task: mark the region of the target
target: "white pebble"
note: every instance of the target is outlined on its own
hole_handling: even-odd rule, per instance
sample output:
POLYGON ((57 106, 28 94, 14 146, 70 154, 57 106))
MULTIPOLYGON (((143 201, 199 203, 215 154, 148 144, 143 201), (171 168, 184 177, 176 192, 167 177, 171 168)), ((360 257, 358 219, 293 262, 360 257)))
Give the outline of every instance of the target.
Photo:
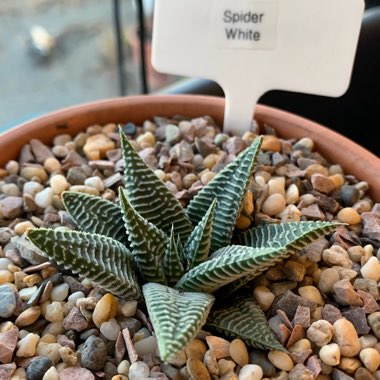
POLYGON ((7 258, 0 258, 0 270, 8 270, 8 265, 12 264, 12 262, 7 258))
POLYGON ((142 357, 151 353, 154 357, 155 352, 157 348, 157 341, 155 336, 149 336, 149 337, 142 339, 135 343, 135 348, 138 354, 138 356, 142 358, 142 357))
POLYGON ((104 182, 103 181, 100 177, 96 176, 92 176, 94 177, 90 177, 85 180, 84 185, 95 188, 96 189, 100 192, 103 192, 105 188, 104 182))
POLYGON ((105 337, 111 341, 116 341, 117 338, 120 331, 120 327, 116 320, 113 318, 109 319, 111 320, 102 323, 100 327, 100 331, 105 337))
POLYGON ((69 285, 65 283, 63 283, 54 287, 51 293, 51 300, 60 302, 65 300, 67 298, 69 290, 69 285))
POLYGON ((35 199, 34 199, 37 206, 45 209, 46 208, 51 205, 52 205, 54 192, 53 192, 52 188, 48 187, 45 188, 45 189, 35 195, 35 199))
POLYGON ((32 181, 28 181, 30 182, 26 182, 23 187, 23 192, 24 194, 28 194, 34 197, 37 193, 42 191, 45 188, 40 183, 32 181))
POLYGON ((60 174, 55 174, 57 175, 52 176, 50 180, 50 185, 53 190, 55 194, 60 194, 69 187, 69 184, 64 176, 60 174))
POLYGON ((48 369, 48 370, 44 375, 42 379, 43 380, 59 380, 59 374, 57 370, 54 366, 53 366, 48 369))
POLYGON ((243 366, 240 371, 238 377, 239 380, 261 380, 263 376, 263 372, 260 366, 253 364, 248 364, 244 366, 243 366))
POLYGON ((148 365, 145 362, 139 361, 132 363, 129 369, 129 373, 128 374, 129 380, 140 380, 144 378, 148 378, 149 376, 149 369, 148 365))
POLYGON ((55 322, 63 320, 63 313, 62 306, 60 302, 54 301, 46 307, 45 318, 47 320, 50 322, 55 322))
POLYGON ((335 366, 339 364, 340 360, 340 352, 338 344, 334 343, 332 343, 321 347, 321 348, 319 352, 319 356, 322 361, 326 364, 328 365, 335 366))
POLYGON ((380 278, 380 265, 379 260, 375 257, 373 256, 364 264, 360 270, 361 274, 362 274, 363 278, 378 281, 380 278))
POLYGON ((290 184, 286 191, 285 197, 287 205, 288 204, 294 204, 298 201, 299 197, 299 190, 296 184, 290 184))
POLYGON ((5 168, 8 172, 8 173, 12 175, 13 174, 17 174, 19 170, 19 164, 18 162, 14 160, 9 160, 11 161, 8 161, 5 167, 5 168))
POLYGON ((31 297, 36 290, 37 292, 37 286, 35 286, 31 287, 22 289, 19 291, 19 295, 22 301, 28 301, 31 297))
POLYGON ((85 298, 85 294, 83 292, 79 291, 73 293, 68 297, 68 301, 74 305, 76 305, 77 300, 81 298, 85 298))
POLYGON ((1 192, 6 195, 11 196, 19 196, 21 192, 17 185, 13 183, 7 183, 1 186, 1 192))
POLYGON ((256 301, 261 307, 263 311, 267 311, 272 304, 274 300, 275 296, 267 287, 263 286, 259 286, 254 289, 253 294, 254 297, 256 301))
POLYGON ((18 349, 16 353, 16 356, 21 357, 31 357, 35 355, 36 349, 37 344, 40 338, 38 334, 29 333, 17 343, 17 347, 18 349))
POLYGON ((127 301, 123 304, 120 307, 120 314, 124 316, 128 316, 132 317, 135 315, 137 308, 137 301, 135 300, 130 300, 132 301, 127 301))
POLYGON ((129 370, 130 366, 130 362, 127 360, 122 360, 118 366, 117 369, 118 374, 124 375, 128 375, 129 370))

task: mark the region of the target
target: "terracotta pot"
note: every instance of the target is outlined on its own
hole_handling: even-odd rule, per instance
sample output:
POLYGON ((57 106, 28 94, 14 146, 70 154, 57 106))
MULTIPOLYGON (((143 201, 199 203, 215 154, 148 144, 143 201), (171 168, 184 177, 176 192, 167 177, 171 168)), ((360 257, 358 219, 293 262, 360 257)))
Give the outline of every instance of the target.
MULTIPOLYGON (((163 116, 171 116, 180 114, 192 117, 210 115, 218 124, 222 125, 224 110, 224 99, 219 97, 188 95, 176 95, 154 96, 140 96, 108 99, 79 105, 62 109, 26 122, 8 131, 0 136, 0 163, 2 168, 9 159, 16 159, 21 147, 33 138, 38 138, 46 143, 50 143, 57 134, 68 133, 73 135, 92 124, 123 123, 130 121, 138 124, 156 115, 163 116)), ((314 140, 316 148, 320 153, 332 163, 339 163, 347 174, 352 174, 360 180, 367 181, 371 187, 370 194, 376 202, 380 202, 380 159, 362 147, 341 135, 321 125, 301 117, 268 106, 258 105, 255 111, 255 117, 260 124, 266 123, 275 129, 282 138, 296 138, 309 137, 314 140)))

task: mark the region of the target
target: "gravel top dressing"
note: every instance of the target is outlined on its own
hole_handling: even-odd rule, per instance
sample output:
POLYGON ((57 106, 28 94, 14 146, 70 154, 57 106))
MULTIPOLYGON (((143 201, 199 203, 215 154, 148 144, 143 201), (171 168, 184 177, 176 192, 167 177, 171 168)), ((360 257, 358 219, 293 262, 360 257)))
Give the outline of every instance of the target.
POLYGON ((270 327, 284 350, 259 350, 241 339, 216 334, 204 327, 186 347, 168 361, 161 361, 156 336, 144 302, 119 298, 81 277, 65 269, 33 249, 26 236, 31 229, 40 227, 69 230, 77 228, 62 202, 61 194, 67 190, 91 194, 118 204, 124 168, 117 124, 93 125, 75 136, 58 135, 50 147, 35 138, 23 147, 17 160, 9 161, 0 173, 0 380, 63 380, 110 379, 114 380, 183 379, 258 380, 262 379, 295 380, 363 380, 380 379, 380 315, 378 282, 380 278, 380 206, 366 194, 369 185, 344 172, 338 163, 330 163, 317 152, 311 139, 288 140, 280 139, 268 125, 260 130, 256 124, 240 138, 228 136, 208 116, 191 119, 178 116, 169 119, 156 117, 140 126, 128 123, 122 127, 133 147, 184 207, 229 163, 233 161, 261 133, 263 139, 255 170, 244 197, 243 206, 235 224, 237 232, 259 225, 306 221, 337 221, 343 223, 332 232, 308 245, 259 275, 245 286, 264 312, 270 327))

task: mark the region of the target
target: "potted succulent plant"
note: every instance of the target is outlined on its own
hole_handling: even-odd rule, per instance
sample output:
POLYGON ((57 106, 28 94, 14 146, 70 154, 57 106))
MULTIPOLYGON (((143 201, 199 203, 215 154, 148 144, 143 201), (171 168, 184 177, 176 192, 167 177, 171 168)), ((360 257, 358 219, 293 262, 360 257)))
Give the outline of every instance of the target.
MULTIPOLYGON (((345 367, 336 368, 321 354, 308 362, 312 351, 302 360, 291 349, 306 333, 316 353, 321 345, 312 334, 317 325, 302 326, 295 321, 300 315, 286 315, 279 305, 285 291, 279 291, 271 303, 263 308, 260 292, 269 290, 269 284, 263 275, 270 268, 284 269, 281 263, 291 254, 302 263, 299 253, 311 243, 333 234, 337 243, 350 239, 349 243, 340 244, 346 249, 360 244, 350 232, 360 234, 362 220, 353 222, 337 211, 352 208, 355 202, 342 200, 341 188, 345 185, 355 193, 357 203, 364 195, 364 182, 361 193, 353 178, 331 172, 335 186, 328 193, 336 195, 327 201, 321 187, 312 188, 314 201, 306 197, 302 202, 323 202, 328 220, 320 220, 315 216, 281 217, 279 212, 265 216, 257 211, 270 194, 256 188, 255 170, 272 173, 287 162, 283 155, 276 168, 259 155, 262 149, 271 155, 290 149, 291 143, 281 146, 280 139, 262 135, 259 129, 246 136, 246 149, 240 147, 234 159, 227 160, 205 181, 182 197, 174 195, 136 151, 136 126, 157 116, 170 118, 173 124, 154 131, 157 135, 174 126, 179 114, 188 117, 186 127, 197 124, 197 116, 209 116, 208 131, 222 121, 223 100, 219 98, 191 96, 144 96, 102 101, 70 108, 33 120, 6 133, 0 139, 0 146, 5 153, 1 159, 5 168, 1 173, 4 183, 12 183, 12 169, 10 164, 29 142, 37 137, 48 146, 56 135, 75 135, 90 126, 117 123, 104 129, 115 142, 108 150, 118 147, 117 161, 119 177, 113 184, 114 196, 103 195, 105 190, 91 194, 78 187, 65 186, 55 197, 55 207, 59 207, 70 222, 64 225, 34 222, 22 231, 2 212, 3 225, 20 231, 10 241, 12 249, 32 251, 39 257, 48 256, 52 263, 65 275, 74 274, 90 286, 93 297, 102 297, 106 317, 100 317, 95 305, 90 312, 74 296, 63 313, 66 329, 70 331, 70 316, 89 320, 84 331, 97 326, 104 341, 113 343, 115 353, 110 362, 118 369, 127 357, 137 367, 144 355, 133 347, 141 338, 133 337, 117 318, 126 317, 121 310, 127 300, 138 300, 139 308, 147 310, 149 321, 140 315, 147 325, 151 322, 158 351, 149 352, 151 358, 160 357, 162 362, 158 369, 145 357, 146 368, 113 373, 100 366, 83 364, 88 350, 85 338, 75 354, 79 357, 70 365, 62 349, 64 338, 60 339, 60 357, 43 361, 43 349, 37 350, 40 354, 23 355, 30 359, 24 366, 29 378, 41 378, 41 367, 58 377, 58 367, 62 378, 73 376, 73 367, 83 376, 128 376, 132 379, 160 376, 187 377, 205 379, 218 376, 225 378, 258 379, 269 376, 271 371, 260 367, 254 356, 240 361, 233 349, 221 356, 215 356, 216 349, 206 336, 211 332, 242 346, 270 351, 269 360, 276 369, 289 372, 291 376, 316 376, 328 373, 327 364, 337 377, 345 367), (185 350, 195 339, 209 349, 200 360, 185 350), (276 315, 276 304, 281 324, 269 327, 267 319, 276 315), (118 325, 118 334, 113 338, 107 329, 111 322, 118 325), (223 369, 222 358, 230 358, 235 365, 228 370, 223 369), (242 210, 247 214, 245 224, 236 226, 242 210), (254 298, 250 286, 256 278, 262 279, 255 283, 254 298), (168 361, 177 372, 170 372, 164 363, 168 361), (122 301, 117 310, 113 303, 116 298, 122 301), (177 359, 186 351, 184 363, 177 359), (290 368, 281 362, 292 361, 290 368), (277 148, 269 143, 275 139, 277 148)), ((369 183, 372 205, 380 199, 378 173, 380 165, 379 159, 347 139, 315 123, 270 107, 258 106, 255 117, 259 126, 271 126, 286 142, 304 138, 315 143, 317 151, 333 163, 339 163, 346 173, 369 183)), ((22 329, 24 339, 38 329, 37 322, 41 314, 51 323, 48 309, 55 301, 45 297, 46 306, 36 306, 48 283, 41 278, 35 293, 9 315, 2 333, 9 335, 13 328, 22 329), (36 320, 29 324, 24 322, 33 307, 40 308, 36 320)), ((335 268, 347 291, 357 291, 347 287, 347 277, 356 275, 341 272, 344 266, 325 257, 320 269, 308 263, 315 271, 304 281, 303 277, 292 282, 312 292, 313 277, 316 284, 327 267, 335 268)), ((101 145, 91 150, 82 145, 87 161, 65 162, 67 169, 90 163, 101 178, 108 166, 101 145)), ((324 169, 316 169, 303 184, 295 179, 306 174, 300 169, 292 174, 284 187, 301 188, 328 177, 324 169)), ((12 351, 0 369, 10 378, 20 357, 15 350, 24 348, 21 339, 14 338, 12 351)), ((27 178, 27 182, 40 181, 52 186, 53 177, 66 169, 59 165, 52 169, 45 164, 46 178, 27 178)), ((352 355, 341 348, 342 356, 352 357, 359 354, 362 361, 355 370, 375 372, 360 349, 352 355)), ((210 147, 206 131, 187 145, 196 151, 201 149, 202 140, 213 153, 217 146, 210 147)), ((327 343, 344 345, 331 319, 331 335, 327 343)), ((317 306, 320 313, 325 302, 339 294, 320 286, 324 303, 317 306)), ((380 222, 373 222, 376 226, 364 238, 374 249, 377 241, 376 228, 380 222)), ((356 271, 366 279, 363 268, 372 254, 362 258, 356 271)), ((300 313, 308 302, 316 300, 301 291, 306 303, 294 306, 300 313)), ((156 152, 169 146, 152 144, 149 148, 156 152)), ((312 157, 305 157, 305 169, 316 162, 312 157)), ((173 147, 182 142, 179 134, 169 145, 173 147)), ((31 158, 26 167, 41 168, 31 158)), ((301 146, 298 153, 312 150, 310 146, 301 146)), ((357 305, 342 303, 342 313, 346 306, 362 306, 364 301, 357 305)), ((68 337, 68 332, 60 330, 57 335, 68 337)), ((289 281, 297 270, 290 268, 289 281)), ((189 162, 181 162, 188 173, 189 162)), ((152 134, 147 124, 145 133, 152 134)), ((226 142, 223 135, 219 146, 226 142)))

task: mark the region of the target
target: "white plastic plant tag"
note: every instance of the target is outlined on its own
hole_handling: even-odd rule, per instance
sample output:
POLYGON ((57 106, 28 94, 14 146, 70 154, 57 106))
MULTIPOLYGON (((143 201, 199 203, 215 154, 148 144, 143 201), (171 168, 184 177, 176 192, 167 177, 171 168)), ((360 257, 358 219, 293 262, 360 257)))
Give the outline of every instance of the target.
POLYGON ((336 97, 344 95, 349 85, 364 9, 364 0, 156 0, 154 14, 152 57, 152 65, 157 71, 177 75, 207 78, 216 82, 223 88, 226 99, 226 107, 224 119, 224 131, 236 134, 241 134, 248 130, 251 124, 254 108, 260 96, 270 90, 285 90, 336 97))

